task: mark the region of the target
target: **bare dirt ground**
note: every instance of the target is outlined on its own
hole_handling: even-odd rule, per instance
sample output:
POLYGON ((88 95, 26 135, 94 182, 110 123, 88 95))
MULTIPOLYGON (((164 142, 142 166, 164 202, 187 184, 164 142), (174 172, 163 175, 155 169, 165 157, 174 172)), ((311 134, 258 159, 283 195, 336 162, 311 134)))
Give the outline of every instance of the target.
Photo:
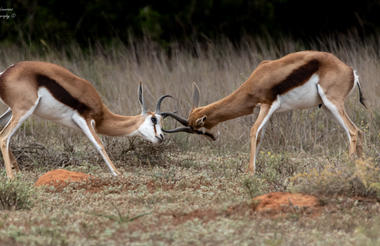
POLYGON ((63 169, 57 169, 48 172, 44 174, 36 181, 35 186, 52 186, 56 188, 61 188, 61 189, 65 187, 71 183, 74 183, 88 180, 90 176, 90 175, 84 173, 68 171, 63 169))

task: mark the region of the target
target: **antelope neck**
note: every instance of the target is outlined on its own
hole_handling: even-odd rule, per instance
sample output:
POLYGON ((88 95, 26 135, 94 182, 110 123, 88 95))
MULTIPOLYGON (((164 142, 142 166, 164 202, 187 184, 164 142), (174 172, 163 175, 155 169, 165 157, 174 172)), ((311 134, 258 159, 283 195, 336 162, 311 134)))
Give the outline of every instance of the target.
POLYGON ((99 125, 96 125, 96 131, 101 134, 111 136, 124 136, 133 135, 144 121, 144 116, 142 115, 129 116, 125 116, 113 113, 107 109, 103 112, 103 117, 99 125))

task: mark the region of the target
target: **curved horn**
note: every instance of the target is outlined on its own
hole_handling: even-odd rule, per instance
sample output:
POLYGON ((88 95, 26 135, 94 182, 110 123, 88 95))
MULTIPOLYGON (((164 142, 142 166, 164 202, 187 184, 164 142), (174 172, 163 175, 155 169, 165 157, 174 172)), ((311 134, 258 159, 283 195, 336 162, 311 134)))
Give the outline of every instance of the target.
POLYGON ((155 112, 156 114, 160 114, 161 106, 162 101, 166 98, 168 97, 173 98, 171 95, 166 95, 162 96, 158 99, 155 112))
POLYGON ((143 86, 141 80, 138 88, 138 98, 141 108, 142 114, 146 114, 146 110, 143 94, 143 86))
POLYGON ((164 119, 165 118, 169 116, 173 118, 179 122, 183 125, 187 127, 189 125, 188 121, 180 116, 179 116, 174 113, 168 112, 165 112, 161 113, 161 115, 164 119))
POLYGON ((214 141, 216 140, 215 136, 212 134, 208 132, 203 132, 205 133, 198 131, 195 133, 202 135, 204 135, 210 138, 214 141))
POLYGON ((166 133, 170 133, 185 132, 195 134, 202 135, 206 136, 210 138, 214 141, 216 140, 215 136, 212 134, 208 132, 204 132, 197 130, 191 129, 193 128, 186 126, 188 127, 181 127, 169 130, 162 129, 162 131, 166 133))
POLYGON ((169 130, 162 129, 163 132, 168 133, 184 132, 190 133, 194 133, 194 131, 189 127, 180 127, 178 128, 177 128, 169 130))

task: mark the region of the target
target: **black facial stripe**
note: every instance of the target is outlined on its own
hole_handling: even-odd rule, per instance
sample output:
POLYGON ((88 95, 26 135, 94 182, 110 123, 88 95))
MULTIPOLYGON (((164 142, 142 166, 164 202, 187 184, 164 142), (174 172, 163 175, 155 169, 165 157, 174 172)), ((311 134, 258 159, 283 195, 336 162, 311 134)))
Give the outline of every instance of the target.
POLYGON ((90 107, 85 104, 81 102, 76 98, 75 98, 65 89, 54 80, 44 75, 39 74, 35 76, 39 87, 44 87, 49 90, 49 91, 54 97, 55 98, 62 103, 76 110, 80 113, 83 113, 91 109, 90 108, 90 107))

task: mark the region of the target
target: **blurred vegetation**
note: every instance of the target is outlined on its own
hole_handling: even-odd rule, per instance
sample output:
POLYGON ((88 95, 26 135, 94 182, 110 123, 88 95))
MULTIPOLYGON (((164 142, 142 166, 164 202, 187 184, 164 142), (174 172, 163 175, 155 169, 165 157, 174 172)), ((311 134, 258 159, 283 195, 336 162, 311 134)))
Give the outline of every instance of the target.
POLYGON ((0 177, 0 210, 11 210, 30 209, 32 206, 32 196, 34 191, 30 184, 18 177, 14 180, 10 180, 6 179, 2 174, 0 177))
POLYGON ((95 1, 71 0, 64 1, 52 0, 45 1, 29 0, 6 0, 1 2, 1 15, 10 15, 9 19, 0 19, 0 41, 5 42, 46 45, 52 43, 58 45, 70 42, 78 42, 83 48, 98 42, 110 44, 116 38, 126 43, 137 38, 148 37, 164 46, 174 40, 185 41, 207 41, 225 37, 234 41, 238 41, 245 35, 276 38, 284 36, 291 36, 296 39, 313 40, 317 37, 356 30, 359 37, 365 37, 380 32, 380 19, 378 15, 380 11, 380 1, 364 0, 359 3, 321 0, 317 1, 287 0, 218 0, 162 1, 144 0, 138 1, 111 1, 99 0, 95 1))

